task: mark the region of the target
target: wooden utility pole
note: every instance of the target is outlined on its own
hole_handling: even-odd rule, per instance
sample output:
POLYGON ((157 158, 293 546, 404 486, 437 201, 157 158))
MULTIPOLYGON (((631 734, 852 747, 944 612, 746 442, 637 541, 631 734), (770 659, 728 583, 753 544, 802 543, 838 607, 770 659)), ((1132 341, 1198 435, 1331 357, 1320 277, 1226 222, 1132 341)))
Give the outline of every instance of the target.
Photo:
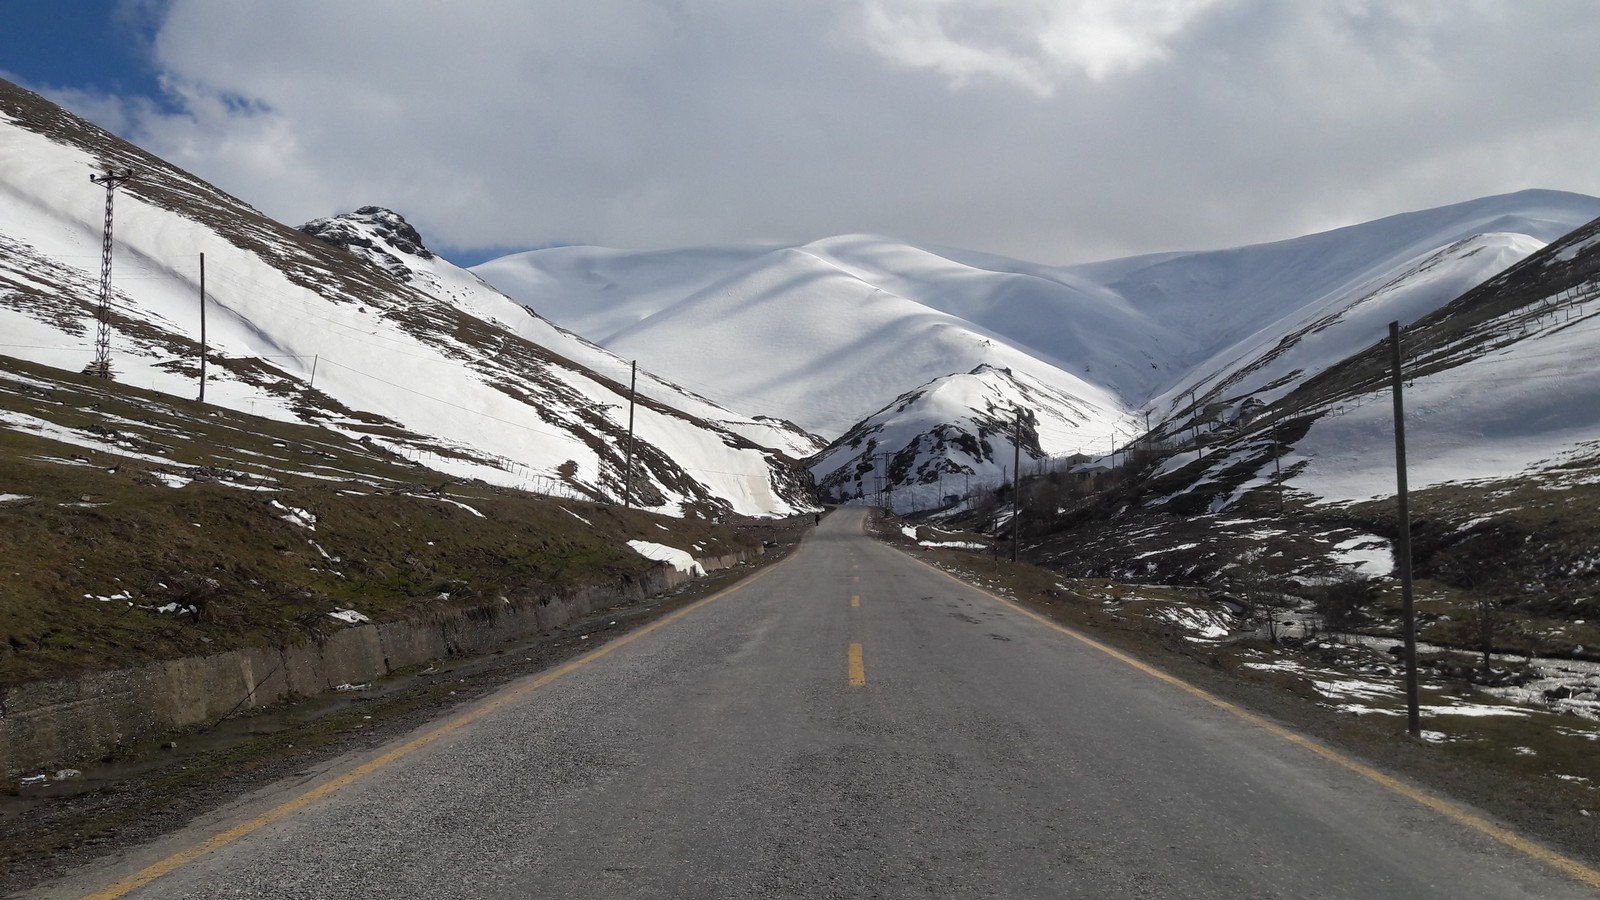
POLYGON ((205 253, 199 253, 200 318, 200 341, 199 384, 198 401, 204 403, 205 397, 207 354, 205 264, 205 253))
POLYGON ((1193 436, 1197 454, 1197 460, 1203 459, 1203 451, 1201 447, 1198 428, 1199 420, 1199 413, 1196 407, 1197 400, 1195 390, 1191 389, 1189 393, 1191 400, 1191 419, 1193 436))
POLYGON ((1275 406, 1273 410, 1272 428, 1274 452, 1275 480, 1277 484, 1278 504, 1278 511, 1280 518, 1284 515, 1284 489, 1281 468, 1281 456, 1282 450, 1279 432, 1279 424, 1278 413, 1275 406))
POLYGON ((1405 673, 1409 733, 1415 738, 1420 738, 1419 695, 1416 650, 1416 635, 1404 427, 1402 356, 1399 321, 1394 321, 1389 327, 1392 356, 1397 492, 1398 537, 1396 554, 1402 585, 1405 673))
POLYGON ((633 472, 634 437, 635 406, 637 371, 637 363, 635 359, 630 366, 629 416, 628 421, 628 442, 626 452, 624 493, 625 509, 631 509, 633 472))
POLYGON ((886 509, 890 514, 894 514, 893 497, 893 487, 891 466, 892 456, 889 452, 882 453, 884 464, 884 476, 883 480, 884 492, 883 501, 886 509))
POLYGON ((1014 461, 1012 469, 1013 485, 1013 510, 1012 527, 1013 535, 1011 561, 1017 563, 1019 555, 1020 533, 1020 454, 1022 411, 1019 406, 1016 411, 1013 440, 1014 446, 1014 461))

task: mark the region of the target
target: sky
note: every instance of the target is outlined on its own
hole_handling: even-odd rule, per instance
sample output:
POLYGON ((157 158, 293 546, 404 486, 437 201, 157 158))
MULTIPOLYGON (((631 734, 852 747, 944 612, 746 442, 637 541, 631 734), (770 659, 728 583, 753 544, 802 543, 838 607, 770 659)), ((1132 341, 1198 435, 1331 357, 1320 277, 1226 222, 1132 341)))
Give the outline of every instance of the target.
POLYGON ((383 0, 0 0, 0 76, 35 90, 290 224, 374 204, 398 210, 445 256, 467 265, 511 251, 573 243, 640 249, 755 242, 799 243, 837 234, 867 233, 1054 264, 1277 240, 1402 212, 1535 187, 1599 195, 1600 5, 1588 0, 752 0, 383 0))

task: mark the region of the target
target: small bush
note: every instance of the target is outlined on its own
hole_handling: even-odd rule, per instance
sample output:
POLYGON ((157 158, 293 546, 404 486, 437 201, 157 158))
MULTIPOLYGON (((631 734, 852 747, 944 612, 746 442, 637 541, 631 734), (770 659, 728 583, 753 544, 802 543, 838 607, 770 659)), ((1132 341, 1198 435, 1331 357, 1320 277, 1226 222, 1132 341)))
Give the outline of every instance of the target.
POLYGON ((1354 625, 1366 619, 1367 610, 1375 604, 1379 597, 1379 586, 1376 580, 1351 574, 1341 577, 1331 577, 1312 587, 1309 592, 1314 608, 1328 631, 1336 633, 1346 632, 1354 625))

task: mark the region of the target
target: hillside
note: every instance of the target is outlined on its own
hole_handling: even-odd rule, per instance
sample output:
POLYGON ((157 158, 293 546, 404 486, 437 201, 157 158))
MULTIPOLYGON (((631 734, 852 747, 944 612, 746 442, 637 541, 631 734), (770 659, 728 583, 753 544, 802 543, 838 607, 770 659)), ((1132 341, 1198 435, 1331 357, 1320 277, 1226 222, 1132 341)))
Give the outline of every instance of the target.
POLYGON ((730 247, 636 253, 574 246, 515 254, 473 268, 508 294, 612 350, 639 358, 712 399, 773 410, 834 442, 812 464, 813 473, 836 497, 877 490, 878 453, 894 455, 889 478, 896 507, 941 495, 941 474, 993 486, 1011 464, 1009 437, 993 438, 1019 405, 1045 426, 1023 451, 1037 465, 1082 453, 1106 459, 1147 432, 1161 442, 1217 427, 1250 406, 1271 402, 1379 338, 1389 320, 1415 321, 1599 214, 1600 199, 1551 191, 1528 191, 1412 213, 1270 244, 1055 267, 865 236, 843 236, 794 247, 730 247), (971 390, 972 406, 953 401, 972 372, 1008 373, 1013 385, 971 390))
MULTIPOLYGON (((1594 660, 1600 641, 1600 571, 1594 545, 1600 496, 1600 372, 1591 350, 1600 340, 1600 221, 1595 219, 1414 321, 1402 330, 1406 444, 1421 639, 1439 647, 1493 648, 1503 656, 1544 657, 1541 667, 1552 675, 1565 670, 1578 686, 1535 701, 1582 715, 1600 715, 1592 689, 1593 665, 1556 660, 1594 660)), ((1032 479, 1024 484, 1020 533, 1025 553, 1071 576, 1209 587, 1241 602, 1251 618, 1222 616, 1234 627, 1260 627, 1266 616, 1315 625, 1327 619, 1315 600, 1329 584, 1360 583, 1359 602, 1340 624, 1388 647, 1397 628, 1395 465, 1392 348, 1385 333, 1347 357, 1292 379, 1278 397, 1240 409, 1239 396, 1218 392, 1195 408, 1242 412, 1231 418, 1181 419, 1131 449, 1131 462, 1089 480, 1070 473, 1032 479)), ((989 502, 968 524, 989 530, 1008 527, 1009 505, 989 502)), ((1398 315, 1379 292, 1369 294, 1374 319, 1398 315)), ((1493 686, 1516 698, 1515 685, 1497 681, 1493 686)))
MULTIPOLYGON (((535 606, 590 585, 625 588, 658 566, 629 542, 669 545, 704 559, 753 550, 755 542, 725 526, 594 503, 569 489, 547 498, 443 476, 370 442, 325 428, 262 418, 36 364, 0 359, 0 579, 0 698, 19 683, 245 647, 270 648, 319 640, 359 622, 444 620, 484 604, 535 606)), ((0 734, 0 759, 14 736, 0 734)))
POLYGON ((536 490, 558 486, 591 498, 619 501, 629 492, 636 505, 666 513, 781 515, 810 507, 810 478, 784 454, 808 452, 816 442, 784 423, 741 416, 645 375, 635 416, 632 491, 626 491, 629 407, 626 363, 539 320, 425 249, 418 235, 401 251, 379 238, 365 257, 267 219, 252 208, 20 88, 0 82, 0 198, 0 323, 11 355, 77 371, 91 360, 104 192, 87 179, 107 165, 132 168, 135 177, 117 191, 112 310, 112 367, 120 382, 185 397, 198 394, 200 259, 205 256, 209 345, 207 403, 284 420, 313 423, 365 439, 453 477, 536 490))

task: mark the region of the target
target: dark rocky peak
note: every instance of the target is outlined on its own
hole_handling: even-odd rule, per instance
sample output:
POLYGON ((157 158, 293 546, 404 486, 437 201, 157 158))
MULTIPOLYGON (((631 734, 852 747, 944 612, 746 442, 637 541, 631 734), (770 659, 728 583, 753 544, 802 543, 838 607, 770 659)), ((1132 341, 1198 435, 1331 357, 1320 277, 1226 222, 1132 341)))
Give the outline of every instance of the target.
POLYGON ((351 213, 316 219, 300 227, 302 232, 369 260, 402 281, 410 280, 411 268, 402 260, 401 255, 431 260, 434 254, 426 248, 419 233, 398 213, 378 206, 364 206, 351 213))

